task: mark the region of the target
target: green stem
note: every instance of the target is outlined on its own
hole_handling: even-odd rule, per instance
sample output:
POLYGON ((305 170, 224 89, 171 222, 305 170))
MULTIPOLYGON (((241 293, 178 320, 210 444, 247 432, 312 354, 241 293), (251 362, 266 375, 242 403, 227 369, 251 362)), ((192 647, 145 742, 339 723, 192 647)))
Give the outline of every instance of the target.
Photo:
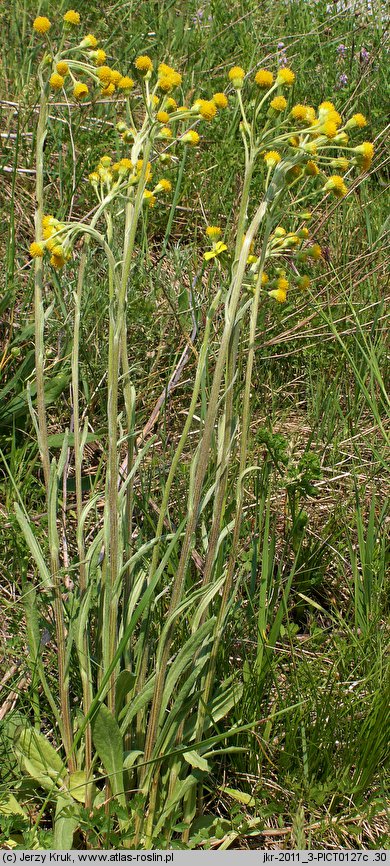
MULTIPOLYGON (((83 503, 82 490, 82 476, 83 446, 81 440, 79 402, 79 355, 80 335, 81 303, 88 249, 90 238, 86 237, 81 255, 75 296, 75 307, 74 330, 72 353, 72 386, 74 429, 74 450, 75 472, 77 531, 77 541, 79 568, 79 577, 80 599, 81 604, 87 589, 87 576, 86 571, 84 538, 82 518, 83 503)), ((79 658, 83 693, 83 705, 84 717, 88 717, 92 699, 92 677, 91 672, 88 634, 86 626, 82 638, 82 658, 79 658)), ((86 778, 85 801, 85 807, 90 808, 92 804, 92 791, 89 782, 91 774, 92 752, 92 742, 91 727, 88 723, 85 732, 85 772, 86 778)))
POLYGON ((145 763, 151 759, 156 738, 167 666, 170 654, 175 619, 174 615, 182 593, 188 561, 198 520, 198 511, 203 489, 203 484, 209 460, 209 453, 217 415, 220 390, 227 354, 235 323, 235 318, 250 247, 261 221, 267 210, 267 202, 263 202, 256 211, 245 237, 237 264, 236 272, 233 276, 229 297, 226 303, 226 316, 224 330, 216 363, 208 407, 195 475, 192 501, 189 514, 178 567, 172 589, 171 598, 167 619, 172 618, 172 624, 166 635, 165 645, 162 651, 152 702, 145 745, 145 763))
MULTIPOLYGON (((108 666, 114 656, 117 642, 117 594, 113 592, 118 573, 119 559, 119 518, 118 495, 118 389, 120 352, 123 339, 123 326, 125 314, 128 278, 130 274, 134 246, 139 217, 141 212, 147 165, 153 141, 147 140, 143 152, 143 163, 134 204, 134 210, 127 209, 126 217, 122 272, 119 286, 115 297, 110 306, 108 377, 108 478, 109 538, 107 554, 107 577, 105 589, 106 624, 108 631, 108 657, 105 662, 108 666)), ((112 670, 108 695, 108 707, 115 715, 115 692, 116 670, 112 670)))
MULTIPOLYGON (((42 257, 35 257, 34 301, 35 321, 35 368, 39 440, 38 444, 43 468, 46 496, 48 496, 50 473, 50 458, 49 454, 44 384, 44 320, 43 297, 43 261, 42 257)), ((36 146, 36 181, 35 194, 36 198, 35 219, 35 241, 39 243, 42 239, 42 221, 44 209, 43 197, 44 163, 44 146, 47 130, 48 101, 47 90, 40 75, 41 94, 40 99, 36 146)))

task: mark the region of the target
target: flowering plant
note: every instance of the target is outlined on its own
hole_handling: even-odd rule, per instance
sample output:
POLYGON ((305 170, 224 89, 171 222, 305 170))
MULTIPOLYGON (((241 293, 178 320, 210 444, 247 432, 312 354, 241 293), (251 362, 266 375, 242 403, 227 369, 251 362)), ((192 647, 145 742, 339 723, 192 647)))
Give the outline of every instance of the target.
POLYGON ((107 778, 105 795, 112 794, 125 812, 119 821, 135 846, 151 847, 164 829, 168 836, 182 808, 187 840, 212 748, 226 736, 213 728, 239 697, 241 686, 230 677, 218 687, 216 667, 221 638, 238 583, 234 580, 243 511, 251 412, 250 402, 259 304, 286 303, 292 290, 309 291, 312 264, 322 259, 321 248, 310 235, 311 210, 330 194, 340 199, 349 194, 345 175, 369 168, 373 155, 372 143, 350 144, 349 135, 366 126, 364 115, 356 114, 345 123, 331 101, 317 107, 287 102, 295 81, 294 71, 283 64, 276 74, 260 67, 251 83, 242 68, 234 65, 228 76, 230 90, 184 104, 181 98, 182 75, 164 61, 156 66, 148 55, 137 55, 130 75, 106 65, 107 56, 92 33, 71 44, 81 20, 78 11, 67 11, 62 32, 55 43, 49 18, 37 16, 32 27, 49 44, 38 71, 41 91, 36 150, 36 191, 35 236, 29 251, 35 262, 35 321, 37 412, 36 427, 45 480, 48 520, 49 568, 25 514, 15 509, 47 591, 52 593, 56 624, 60 705, 58 712, 39 658, 36 666, 62 737, 65 759, 54 776, 73 827, 77 824, 78 802, 89 808, 103 801, 96 787, 96 764, 99 758, 107 778), (201 139, 195 125, 210 122, 235 99, 239 105, 244 158, 243 182, 233 240, 216 225, 207 226, 203 268, 211 268, 217 288, 208 307, 186 419, 162 488, 157 523, 150 539, 140 518, 134 545, 134 480, 153 441, 137 437, 136 394, 131 379, 126 313, 142 214, 171 192, 177 149, 197 147, 201 139), (63 478, 69 430, 58 462, 50 456, 44 391, 44 267, 62 270, 72 258, 79 267, 73 300, 72 385, 76 506, 77 580, 71 589, 71 603, 63 605, 64 564, 60 560, 57 519, 59 481, 63 478), (80 220, 60 220, 45 211, 43 180, 44 150, 50 94, 61 92, 79 102, 87 98, 117 100, 120 155, 103 154, 88 179, 96 201, 93 211, 80 220), (86 528, 97 497, 84 498, 83 471, 88 419, 81 419, 79 372, 80 325, 86 272, 92 243, 105 254, 109 313, 108 343, 107 452, 103 523, 87 542, 86 528), (208 369, 211 323, 218 310, 222 328, 196 450, 191 457, 186 514, 176 529, 171 520, 172 496, 208 369), (244 326, 249 329, 239 426, 234 417, 238 350, 244 326), (83 698, 82 718, 71 716, 69 666, 76 655, 83 698), (238 445, 239 466, 235 480, 235 510, 233 520, 226 524, 228 480, 234 445, 238 445), (253 201, 253 178, 260 171, 263 178, 263 199, 253 201), (201 559, 194 548, 201 522, 205 556, 201 559), (189 580, 191 560, 199 569, 199 584, 189 580), (230 536, 227 558, 217 556, 225 537, 230 536), (205 515, 210 499, 214 504, 206 527, 205 515), (138 789, 142 804, 130 797, 133 788, 138 789), (252 96, 246 104, 245 91, 250 83, 252 96), (118 411, 123 396, 124 414, 118 411))

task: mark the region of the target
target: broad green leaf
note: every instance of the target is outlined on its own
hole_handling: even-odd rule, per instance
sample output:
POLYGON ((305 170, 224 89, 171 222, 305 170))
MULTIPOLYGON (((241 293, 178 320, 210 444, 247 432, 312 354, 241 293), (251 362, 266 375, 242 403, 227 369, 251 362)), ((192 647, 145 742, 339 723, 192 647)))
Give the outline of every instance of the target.
POLYGON ((136 762, 139 757, 144 755, 144 752, 140 750, 134 750, 127 753, 124 759, 123 766, 123 770, 128 770, 132 768, 136 762))
POLYGON ((56 801, 56 809, 54 821, 54 830, 53 847, 58 850, 63 851, 71 850, 73 846, 73 837, 79 823, 79 819, 78 814, 79 810, 79 806, 73 801, 69 797, 59 794, 56 801))
POLYGON ((80 803, 85 803, 85 797, 86 775, 84 771, 80 770, 72 773, 65 779, 65 783, 68 789, 69 793, 73 799, 80 803))
POLYGON ((255 806, 255 799, 250 795, 246 793, 236 789, 225 787, 219 787, 219 790, 233 799, 243 805, 250 806, 255 806))
POLYGON ((51 789, 53 784, 61 784, 63 778, 66 773, 66 769, 60 757, 53 747, 44 736, 34 729, 26 727, 17 730, 15 735, 14 748, 16 754, 21 764, 21 768, 44 787, 51 789))
POLYGON ((136 679, 135 674, 128 670, 122 670, 119 674, 116 681, 116 703, 117 712, 118 714, 124 703, 126 695, 131 691, 135 683, 136 679))
POLYGON ((197 768, 201 770, 206 772, 210 772, 210 767, 206 759, 201 756, 195 751, 190 751, 183 753, 183 757, 192 767, 197 768))
POLYGON ((26 812, 24 810, 20 805, 13 794, 9 793, 10 794, 0 794, 0 814, 9 816, 10 815, 21 815, 25 817, 28 817, 26 812))
POLYGON ((93 740, 95 747, 109 780, 113 794, 124 807, 126 807, 126 801, 124 793, 123 768, 123 745, 121 733, 118 724, 106 706, 102 703, 92 723, 92 730, 93 740))
MULTIPOLYGON (((62 448, 64 440, 66 433, 56 433, 48 436, 48 444, 50 448, 62 448)), ((92 442, 101 441, 103 434, 98 432, 94 432, 92 433, 88 433, 86 437, 86 442, 92 442)), ((74 447, 74 433, 68 433, 68 443, 69 447, 74 447)))

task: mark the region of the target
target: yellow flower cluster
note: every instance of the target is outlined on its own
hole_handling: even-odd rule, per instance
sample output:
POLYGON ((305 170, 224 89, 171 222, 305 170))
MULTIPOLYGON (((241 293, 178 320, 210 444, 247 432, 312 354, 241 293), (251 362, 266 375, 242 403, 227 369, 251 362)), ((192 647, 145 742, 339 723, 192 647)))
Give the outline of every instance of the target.
POLYGON ((50 263, 54 268, 59 269, 63 267, 66 262, 70 257, 70 250, 66 249, 61 239, 62 234, 65 226, 51 215, 44 215, 42 222, 42 233, 43 237, 42 241, 37 242, 35 241, 31 243, 29 250, 31 258, 42 258, 46 252, 50 252, 50 263))
POLYGON ((165 93, 168 93, 181 84, 182 80, 181 74, 176 71, 171 67, 164 63, 158 65, 158 88, 165 93))

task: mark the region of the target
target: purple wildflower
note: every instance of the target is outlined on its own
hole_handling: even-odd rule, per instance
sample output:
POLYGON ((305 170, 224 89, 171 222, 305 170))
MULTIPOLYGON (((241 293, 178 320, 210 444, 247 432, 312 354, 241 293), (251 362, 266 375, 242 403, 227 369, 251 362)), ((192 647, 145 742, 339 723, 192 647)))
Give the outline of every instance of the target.
POLYGON ((344 73, 343 73, 339 76, 338 83, 338 87, 341 88, 346 86, 348 82, 348 76, 344 73))
POLYGON ((345 58, 347 51, 347 46, 342 43, 337 47, 337 51, 338 55, 342 58, 345 58))
POLYGON ((284 42, 280 41, 277 45, 278 59, 278 64, 280 67, 284 67, 288 65, 288 60, 285 47, 284 42))

